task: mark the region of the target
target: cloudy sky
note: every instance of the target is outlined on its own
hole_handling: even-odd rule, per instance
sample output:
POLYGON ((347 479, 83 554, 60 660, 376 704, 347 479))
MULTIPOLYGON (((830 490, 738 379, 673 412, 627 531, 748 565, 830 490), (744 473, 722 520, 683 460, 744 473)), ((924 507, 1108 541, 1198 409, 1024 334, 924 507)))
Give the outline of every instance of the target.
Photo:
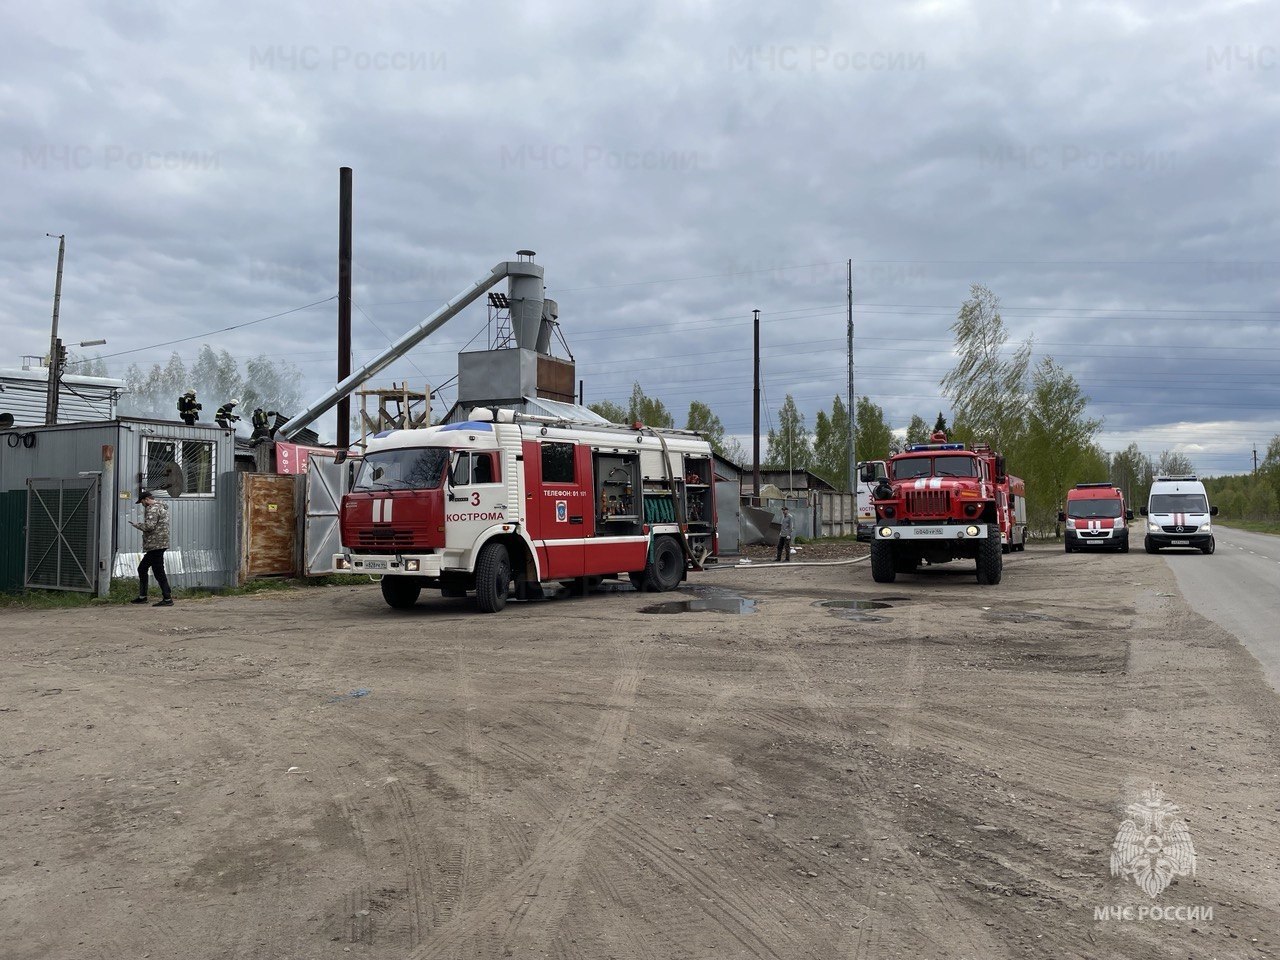
MULTIPOLYGON (((708 402, 733 434, 751 431, 751 309, 760 308, 768 417, 791 392, 809 419, 845 389, 845 261, 854 260, 857 389, 884 407, 893 425, 946 408, 937 381, 951 367, 949 326, 974 281, 996 291, 1012 334, 1070 369, 1105 422, 1103 446, 1184 450, 1203 473, 1240 472, 1280 429, 1280 300, 1277 296, 1280 112, 1280 14, 1274 4, 1241 2, 823 2, 777 13, 740 4, 374 2, 360 7, 315 4, 69 3, 0 7, 0 126, 6 175, 0 178, 0 367, 47 349, 58 234, 68 235, 60 331, 67 342, 105 336, 113 375, 209 344, 241 358, 276 352, 303 371, 308 399, 334 380, 338 167, 355 169, 356 362, 366 359, 520 247, 536 249, 589 400, 625 400, 636 379, 682 418, 693 398, 708 402), (321 304, 227 333, 203 334, 317 302, 321 304)), ((440 384, 453 377, 462 345, 484 346, 485 310, 477 304, 388 371, 387 377, 440 384)))

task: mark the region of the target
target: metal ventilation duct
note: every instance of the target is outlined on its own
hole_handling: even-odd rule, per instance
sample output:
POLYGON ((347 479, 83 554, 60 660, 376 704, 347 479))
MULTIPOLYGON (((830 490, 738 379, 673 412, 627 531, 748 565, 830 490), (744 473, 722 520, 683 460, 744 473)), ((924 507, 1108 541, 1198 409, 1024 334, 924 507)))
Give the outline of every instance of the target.
POLYGON ((512 330, 518 347, 533 350, 539 341, 540 329, 543 320, 545 291, 543 268, 533 263, 534 251, 522 250, 517 253, 525 270, 518 274, 512 273, 509 277, 509 299, 512 330))
POLYGON ((552 299, 545 299, 536 342, 536 352, 547 356, 551 355, 551 340, 554 327, 558 318, 558 302, 552 299))

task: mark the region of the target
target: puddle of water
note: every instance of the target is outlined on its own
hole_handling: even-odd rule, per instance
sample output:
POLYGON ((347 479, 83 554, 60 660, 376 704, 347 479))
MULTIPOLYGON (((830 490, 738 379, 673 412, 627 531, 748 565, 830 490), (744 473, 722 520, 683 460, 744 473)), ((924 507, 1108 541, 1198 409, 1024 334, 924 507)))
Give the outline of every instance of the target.
POLYGON ((855 599, 851 600, 830 600, 817 602, 815 606, 837 610, 866 610, 890 608, 893 604, 880 600, 866 600, 855 599))
POLYGON ((639 612, 649 614, 671 614, 697 612, 714 612, 744 615, 758 612, 758 601, 737 597, 708 597, 696 599, 667 602, 643 608, 639 612))
POLYGON ((988 619, 1000 622, 1018 623, 1037 622, 1061 622, 1061 618, 1056 617, 1046 614, 1017 611, 992 611, 988 610, 986 615, 988 619))
POLYGON ((826 609, 838 619, 854 622, 884 622, 887 618, 869 614, 865 611, 891 608, 892 604, 885 600, 898 598, 887 598, 883 600, 874 600, 858 599, 816 601, 813 606, 826 609))

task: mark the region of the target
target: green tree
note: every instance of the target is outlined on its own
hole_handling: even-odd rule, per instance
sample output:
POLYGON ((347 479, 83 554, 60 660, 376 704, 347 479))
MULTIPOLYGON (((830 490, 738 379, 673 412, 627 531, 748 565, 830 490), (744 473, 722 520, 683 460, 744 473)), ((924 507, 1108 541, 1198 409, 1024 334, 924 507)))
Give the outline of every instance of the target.
POLYGON ((197 390, 198 396, 206 398, 215 407, 234 398, 239 398, 245 387, 236 360, 225 349, 216 353, 209 345, 203 345, 190 369, 191 386, 197 390))
POLYGON ((1270 485, 1280 499, 1280 434, 1270 440, 1265 454, 1259 466, 1258 476, 1270 485))
POLYGON ((216 407, 237 396, 240 400, 239 410, 242 418, 257 405, 289 415, 296 412, 301 402, 301 372, 287 361, 262 355, 247 361, 244 375, 239 374, 235 359, 225 352, 217 353, 204 346, 190 369, 175 352, 163 367, 156 363, 146 371, 132 363, 123 376, 129 389, 120 399, 120 411, 123 415, 170 420, 177 420, 177 397, 188 389, 196 389, 198 401, 202 404, 201 422, 212 422, 216 407))
POLYGON ((1257 520, 1274 520, 1278 512, 1276 492, 1268 483, 1262 482, 1254 484, 1244 508, 1248 519, 1257 520))
POLYGON ((72 375, 91 377, 109 378, 110 374, 106 362, 99 356, 89 358, 70 351, 67 356, 64 373, 72 375))
POLYGON ((638 380, 633 386, 627 413, 627 422, 639 422, 647 426, 673 428, 675 424, 674 419, 661 400, 648 397, 644 392, 638 380))
POLYGON ((622 406, 611 401, 600 401, 588 405, 589 410, 603 417, 611 423, 623 424, 628 422, 628 411, 622 406))
POLYGON ((998 450, 1012 449, 1026 424, 1023 414, 1031 348, 1030 339, 1018 347, 1009 359, 1002 354, 1009 337, 999 312, 999 300, 990 290, 979 284, 972 284, 970 298, 962 306, 952 328, 958 360, 955 366, 941 381, 941 387, 951 401, 956 437, 968 435, 975 440, 985 440, 998 450))
POLYGON ((768 431, 766 461, 776 469, 800 470, 809 468, 813 455, 812 438, 805 424, 805 417, 798 409, 792 396, 788 393, 778 413, 778 427, 768 431))
POLYGON ((838 395, 833 400, 831 413, 821 410, 816 413, 811 470, 840 490, 848 490, 848 423, 847 408, 838 395))
POLYGON ((297 413, 301 402, 301 372, 285 360, 271 358, 264 354, 246 361, 240 408, 251 412, 256 407, 277 411, 287 416, 297 413))
POLYGON ((1182 453, 1166 450, 1161 453, 1154 468, 1158 476, 1179 476, 1194 475, 1195 471, 1194 465, 1188 457, 1182 453))
POLYGON ((1035 530, 1051 529, 1067 489, 1077 483, 1097 480, 1106 475, 1105 458, 1094 442, 1103 422, 1086 416, 1088 400, 1072 376, 1047 356, 1034 370, 1027 414, 1027 428, 1020 441, 1006 456, 1009 470, 1027 480, 1028 523, 1035 530))
POLYGON ((707 404, 700 401, 695 400, 690 403, 685 429, 700 432, 717 452, 723 452, 724 447, 725 433, 723 423, 707 404))
MULTIPOLYGON (((950 428, 943 413, 940 411, 935 421, 933 428, 933 432, 941 432, 949 434, 950 428)), ((925 441, 921 442, 927 442, 928 438, 926 435, 925 441)))
POLYGON ((856 433, 856 454, 859 461, 887 459, 893 440, 892 431, 885 420, 883 408, 865 396, 857 398, 856 433))
POLYGON ((1134 506, 1135 512, 1138 508, 1146 505, 1153 477, 1151 461, 1147 456, 1141 453, 1136 443, 1132 443, 1123 450, 1113 455, 1111 461, 1110 480, 1125 493, 1127 501, 1134 506))
MULTIPOLYGON (((931 434, 927 423, 918 413, 913 415, 906 429, 905 444, 927 443, 931 434)), ((938 418, 945 424, 940 413, 938 418)))

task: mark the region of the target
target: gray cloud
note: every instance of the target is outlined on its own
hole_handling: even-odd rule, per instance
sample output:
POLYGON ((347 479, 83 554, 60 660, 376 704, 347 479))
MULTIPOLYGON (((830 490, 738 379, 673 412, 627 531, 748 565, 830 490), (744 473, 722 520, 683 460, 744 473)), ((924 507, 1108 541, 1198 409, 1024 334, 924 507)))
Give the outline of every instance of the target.
MULTIPOLYGON (((637 379, 681 415, 691 399, 707 400, 735 434, 751 425, 750 309, 763 310, 766 390, 774 410, 790 391, 809 417, 844 391, 844 260, 854 258, 858 384, 898 424, 945 407, 936 383, 949 367, 949 325, 971 282, 985 282, 1002 297, 1015 339, 1031 336, 1081 381, 1113 447, 1134 441, 1150 452, 1185 444, 1205 472, 1245 469, 1250 447, 1279 432, 1275 208, 1276 77, 1275 13, 1258 5, 1075 4, 1036 11, 1011 3, 916 2, 863 11, 833 2, 785 12, 696 7, 464 4, 453 1, 329 11, 299 4, 256 6, 74 5, 59 12, 9 7, 0 16, 0 134, 3 144, 0 327, 12 359, 45 351, 56 248, 45 231, 69 235, 62 326, 67 339, 106 336, 112 353, 232 325, 330 296, 335 292, 337 167, 355 168, 356 351, 367 357, 518 247, 537 249, 590 399, 624 399, 637 379)), ((298 364, 315 394, 333 374, 333 304, 210 339, 238 356, 274 351, 298 364)), ((393 367, 387 377, 442 383, 456 372, 455 352, 485 325, 477 307, 393 367)), ((115 362, 164 360, 169 349, 143 350, 115 362)))

